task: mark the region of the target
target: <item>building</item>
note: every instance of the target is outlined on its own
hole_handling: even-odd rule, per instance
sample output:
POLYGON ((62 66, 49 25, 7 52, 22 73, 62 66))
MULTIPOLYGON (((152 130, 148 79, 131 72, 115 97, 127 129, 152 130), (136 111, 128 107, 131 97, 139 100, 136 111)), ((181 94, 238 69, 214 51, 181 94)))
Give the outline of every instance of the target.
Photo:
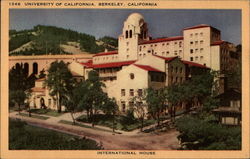
MULTIPOLYGON (((72 58, 71 70, 81 75, 84 79, 88 79, 88 72, 93 69, 97 71, 102 81, 106 86, 105 90, 109 96, 115 98, 121 111, 124 112, 129 108, 131 98, 136 95, 140 95, 143 89, 151 87, 157 89, 176 83, 181 83, 190 77, 193 72, 198 72, 193 70, 197 70, 210 69, 220 71, 232 68, 238 61, 238 57, 235 46, 228 42, 221 40, 221 36, 219 30, 211 26, 203 24, 183 29, 181 36, 152 39, 149 35, 149 29, 142 15, 138 13, 131 13, 125 21, 121 34, 118 38, 118 51, 106 51, 95 55, 90 59, 80 59, 72 58)), ((46 105, 50 106, 51 97, 47 97, 45 103, 46 105)), ((40 88, 32 90, 34 93, 39 90, 39 92, 46 91, 40 88)), ((41 79, 36 82, 39 83, 41 79)), ((52 105, 50 108, 54 108, 52 105)))

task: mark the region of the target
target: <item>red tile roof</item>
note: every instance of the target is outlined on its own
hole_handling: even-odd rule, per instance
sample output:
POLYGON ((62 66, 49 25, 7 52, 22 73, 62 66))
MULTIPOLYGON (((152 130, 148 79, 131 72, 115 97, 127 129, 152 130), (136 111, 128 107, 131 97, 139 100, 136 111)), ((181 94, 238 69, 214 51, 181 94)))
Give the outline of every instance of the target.
POLYGON ((188 64, 188 65, 202 68, 209 68, 205 66, 194 62, 186 61, 182 60, 182 61, 184 64, 188 64))
POLYGON ((226 41, 221 40, 220 41, 216 41, 210 44, 213 45, 220 45, 224 43, 226 41))
POLYGON ((86 66, 88 68, 93 68, 93 61, 92 60, 88 60, 88 61, 84 63, 79 63, 82 65, 86 66))
POLYGON ((99 64, 95 64, 94 63, 93 68, 106 68, 119 67, 132 64, 136 61, 123 61, 121 62, 117 62, 109 63, 99 64))
POLYGON ((46 90, 43 88, 37 87, 33 87, 31 90, 34 92, 44 92, 46 90))
POLYGON ((99 53, 94 55, 93 57, 100 56, 109 55, 118 54, 118 51, 116 49, 115 51, 105 52, 99 53))
POLYGON ((176 58, 177 58, 177 56, 173 57, 165 57, 157 55, 152 55, 158 57, 162 59, 163 59, 168 62, 176 58))
POLYGON ((183 30, 196 29, 200 28, 211 27, 209 25, 205 24, 202 24, 198 25, 190 27, 184 28, 183 30))
POLYGON ((163 72, 159 70, 147 65, 145 65, 133 64, 136 66, 147 71, 159 72, 163 72))
POLYGON ((178 36, 176 37, 162 38, 155 39, 147 41, 145 41, 141 43, 140 42, 140 46, 142 44, 147 44, 156 43, 168 41, 181 40, 183 40, 183 37, 182 36, 178 36))
POLYGON ((218 30, 218 29, 206 24, 201 24, 199 25, 198 25, 190 27, 185 28, 182 30, 186 30, 195 29, 202 28, 209 27, 218 32, 220 32, 220 30, 218 30))

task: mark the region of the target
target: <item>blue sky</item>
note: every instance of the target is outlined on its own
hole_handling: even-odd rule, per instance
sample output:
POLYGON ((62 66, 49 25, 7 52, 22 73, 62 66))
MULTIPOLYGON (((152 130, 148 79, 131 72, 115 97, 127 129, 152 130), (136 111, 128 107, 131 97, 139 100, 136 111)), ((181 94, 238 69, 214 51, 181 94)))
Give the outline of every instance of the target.
POLYGON ((148 23, 149 33, 152 38, 176 36, 182 35, 182 28, 193 26, 199 24, 208 24, 220 30, 222 35, 222 39, 237 44, 241 44, 241 10, 235 10, 187 10, 165 9, 167 10, 151 9, 86 9, 10 9, 10 29, 22 30, 25 29, 30 29, 39 24, 44 25, 48 25, 71 29, 76 31, 93 35, 98 38, 107 35, 107 36, 118 37, 122 30, 123 23, 130 13, 137 12, 143 15, 146 22, 148 23))

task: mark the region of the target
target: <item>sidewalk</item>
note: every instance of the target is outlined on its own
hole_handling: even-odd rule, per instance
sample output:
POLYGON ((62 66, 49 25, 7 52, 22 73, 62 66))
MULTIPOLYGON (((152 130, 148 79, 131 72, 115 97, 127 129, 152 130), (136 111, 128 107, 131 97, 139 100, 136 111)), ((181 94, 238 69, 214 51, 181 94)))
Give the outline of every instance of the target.
MULTIPOLYGON (((42 114, 39 114, 39 116, 49 117, 48 118, 47 120, 43 120, 37 119, 36 120, 49 124, 58 125, 67 125, 75 127, 83 128, 85 127, 82 127, 78 125, 73 125, 61 123, 58 122, 61 121, 67 121, 72 122, 72 118, 70 113, 65 113, 61 115, 56 117, 42 114)), ((91 129, 95 131, 104 132, 110 131, 107 133, 113 134, 112 129, 112 128, 107 127, 99 125, 95 125, 94 128, 93 128, 91 123, 81 122, 76 121, 76 123, 88 126, 90 128, 85 128, 86 129, 91 129)), ((115 131, 117 135, 121 134, 130 136, 138 134, 145 134, 139 130, 141 129, 139 128, 131 131, 129 131, 115 130, 115 131)), ((29 118, 29 121, 35 120, 35 119, 30 117, 26 117, 18 115, 18 112, 11 112, 10 115, 10 117, 22 119, 26 119, 29 118)), ((157 125, 157 123, 147 126, 144 127, 143 130, 147 130, 154 129, 157 125)), ((86 113, 84 112, 78 112, 73 114, 75 119, 81 116, 82 115, 86 115, 86 113)), ((166 118, 168 119, 161 121, 161 123, 166 123, 170 122, 170 118, 166 118)), ((175 116, 178 118, 181 114, 179 113, 175 116)), ((22 111, 22 113, 29 113, 26 111, 22 111)), ((36 113, 31 113, 34 114, 36 113)))

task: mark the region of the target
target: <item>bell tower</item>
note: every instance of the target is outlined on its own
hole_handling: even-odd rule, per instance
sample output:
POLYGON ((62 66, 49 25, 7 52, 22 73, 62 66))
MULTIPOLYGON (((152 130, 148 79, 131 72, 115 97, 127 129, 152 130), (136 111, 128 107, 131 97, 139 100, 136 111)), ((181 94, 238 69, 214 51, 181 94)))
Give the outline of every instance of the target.
POLYGON ((129 15, 127 19, 124 23, 122 34, 119 37, 119 44, 118 48, 119 58, 121 61, 125 61, 136 60, 138 59, 138 46, 140 42, 144 41, 149 40, 147 24, 144 21, 144 19, 142 15, 138 13, 133 13, 129 15))

